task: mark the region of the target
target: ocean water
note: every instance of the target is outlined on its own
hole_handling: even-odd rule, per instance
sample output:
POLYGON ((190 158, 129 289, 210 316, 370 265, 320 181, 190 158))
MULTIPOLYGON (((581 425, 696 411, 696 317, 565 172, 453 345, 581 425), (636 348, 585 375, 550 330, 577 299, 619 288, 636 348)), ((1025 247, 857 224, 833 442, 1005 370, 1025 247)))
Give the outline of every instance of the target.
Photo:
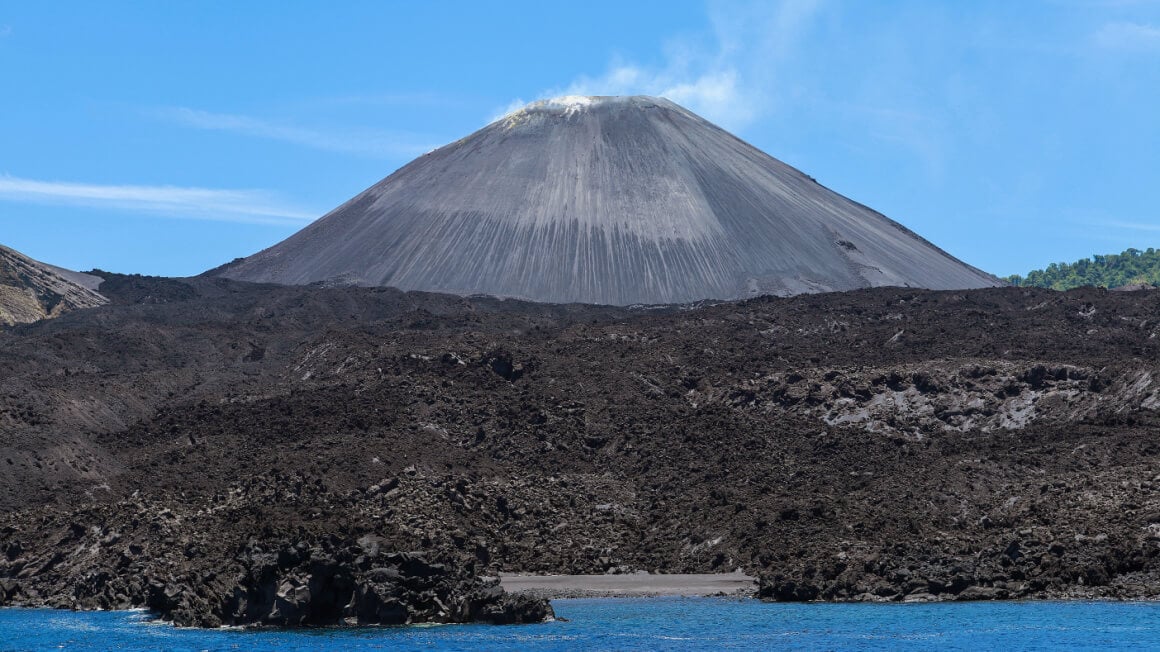
POLYGON ((1031 602, 932 604, 766 604, 752 600, 704 598, 582 599, 552 601, 558 615, 569 620, 545 624, 502 627, 477 625, 302 631, 181 630, 152 620, 144 612, 73 612, 50 610, 0 609, 0 650, 281 650, 577 650, 709 650, 732 649, 775 650, 896 650, 919 649, 958 650, 1160 650, 1160 603, 1068 602, 1031 602))

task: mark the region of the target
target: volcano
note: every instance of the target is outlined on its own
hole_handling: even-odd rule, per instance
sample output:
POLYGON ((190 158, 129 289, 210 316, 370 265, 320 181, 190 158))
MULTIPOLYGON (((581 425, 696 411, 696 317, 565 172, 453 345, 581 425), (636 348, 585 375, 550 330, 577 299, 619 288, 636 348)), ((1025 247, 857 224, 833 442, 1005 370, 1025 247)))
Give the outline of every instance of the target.
POLYGON ((674 303, 846 290, 876 286, 964 289, 1003 285, 999 279, 961 262, 899 224, 818 184, 815 180, 668 100, 650 97, 571 97, 535 102, 462 139, 420 157, 279 244, 207 273, 252 282, 379 286, 467 295, 484 294, 543 302, 627 305, 674 303))

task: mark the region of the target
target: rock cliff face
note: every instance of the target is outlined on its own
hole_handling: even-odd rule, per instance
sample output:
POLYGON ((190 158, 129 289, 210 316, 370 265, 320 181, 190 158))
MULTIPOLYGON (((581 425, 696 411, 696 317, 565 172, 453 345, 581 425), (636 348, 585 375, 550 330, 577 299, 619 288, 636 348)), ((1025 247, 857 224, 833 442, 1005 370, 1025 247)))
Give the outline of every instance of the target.
POLYGON ((881 286, 963 289, 1003 285, 999 280, 957 260, 892 220, 819 185, 811 178, 667 100, 647 97, 572 97, 534 103, 462 139, 419 158, 280 244, 211 272, 233 279, 288 284, 345 284, 521 298, 537 301, 629 305, 744 298, 764 294, 786 295, 881 286))
POLYGON ((73 272, 35 261, 11 249, 0 246, 0 326, 34 322, 42 319, 56 317, 71 310, 107 304, 107 299, 95 291, 102 280, 94 276, 73 272))

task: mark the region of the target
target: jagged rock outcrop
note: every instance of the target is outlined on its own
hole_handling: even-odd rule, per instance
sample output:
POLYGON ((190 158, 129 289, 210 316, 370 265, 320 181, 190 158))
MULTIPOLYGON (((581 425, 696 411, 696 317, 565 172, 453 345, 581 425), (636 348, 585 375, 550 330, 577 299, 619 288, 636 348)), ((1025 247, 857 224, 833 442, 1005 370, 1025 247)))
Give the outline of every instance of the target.
POLYGON ((978 540, 968 553, 950 554, 939 543, 905 539, 869 550, 856 550, 850 545, 832 555, 810 555, 759 575, 757 597, 770 602, 846 601, 871 602, 916 602, 1039 599, 1160 599, 1160 582, 1155 573, 1157 549, 1160 544, 1160 524, 1149 525, 1140 531, 1069 535, 1031 520, 1001 528, 987 516, 979 525, 993 531, 978 540))
POLYGON ((102 279, 91 275, 74 272, 38 262, 6 247, 0 246, 0 326, 34 322, 42 319, 56 317, 71 310, 98 306, 107 303, 107 299, 96 291, 102 279))
POLYGON ((303 541, 272 547, 249 544, 235 559, 242 566, 233 586, 222 592, 214 578, 199 582, 169 583, 154 580, 148 584, 145 605, 179 626, 233 626, 317 627, 482 622, 510 624, 543 622, 554 615, 547 601, 508 595, 495 580, 485 580, 468 571, 448 564, 430 562, 423 552, 386 553, 373 539, 365 538, 356 545, 310 545, 303 541))
POLYGON ((100 510, 108 524, 90 524, 94 512, 76 517, 52 534, 57 542, 36 537, 21 544, 12 528, 0 534, 0 606, 45 606, 76 609, 108 609, 149 608, 162 619, 180 626, 205 627, 234 626, 313 627, 482 622, 501 624, 537 623, 554 617, 548 601, 507 594, 494 579, 486 579, 450 558, 434 562, 426 552, 389 552, 389 542, 369 534, 354 541, 333 535, 297 540, 283 536, 252 539, 231 549, 243 528, 217 535, 174 527, 182 517, 152 504, 128 500, 109 510, 100 510), (139 530, 116 518, 129 514, 152 525, 139 530), (166 532, 161 541, 152 540, 148 533, 166 532))
POLYGON ((763 294, 787 295, 880 286, 962 289, 998 286, 1005 283, 954 258, 896 222, 833 191, 668 100, 649 97, 570 97, 533 103, 460 140, 422 156, 280 244, 207 273, 235 279, 286 284, 365 285, 470 295, 478 293, 537 301, 629 305, 745 298, 763 294))

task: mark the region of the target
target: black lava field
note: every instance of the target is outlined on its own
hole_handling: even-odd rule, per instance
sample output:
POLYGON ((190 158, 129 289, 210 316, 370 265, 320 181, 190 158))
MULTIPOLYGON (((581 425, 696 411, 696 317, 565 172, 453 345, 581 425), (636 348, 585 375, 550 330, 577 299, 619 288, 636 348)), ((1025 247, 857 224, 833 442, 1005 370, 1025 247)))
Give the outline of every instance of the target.
POLYGON ((778 600, 926 600, 1040 597, 1154 597, 1160 594, 1160 382, 1160 293, 1010 288, 942 292, 888 288, 654 309, 540 304, 368 288, 287 287, 204 278, 181 281, 102 274, 111 304, 0 332, 0 469, 0 597, 7 603, 83 607, 152 606, 189 625, 227 622, 324 623, 367 611, 366 622, 396 622, 400 600, 373 593, 392 577, 412 580, 410 620, 536 619, 535 605, 512 606, 476 578, 497 572, 713 572, 741 568, 761 575, 761 595, 778 600), (293 603, 310 592, 352 597, 348 608, 293 603))

